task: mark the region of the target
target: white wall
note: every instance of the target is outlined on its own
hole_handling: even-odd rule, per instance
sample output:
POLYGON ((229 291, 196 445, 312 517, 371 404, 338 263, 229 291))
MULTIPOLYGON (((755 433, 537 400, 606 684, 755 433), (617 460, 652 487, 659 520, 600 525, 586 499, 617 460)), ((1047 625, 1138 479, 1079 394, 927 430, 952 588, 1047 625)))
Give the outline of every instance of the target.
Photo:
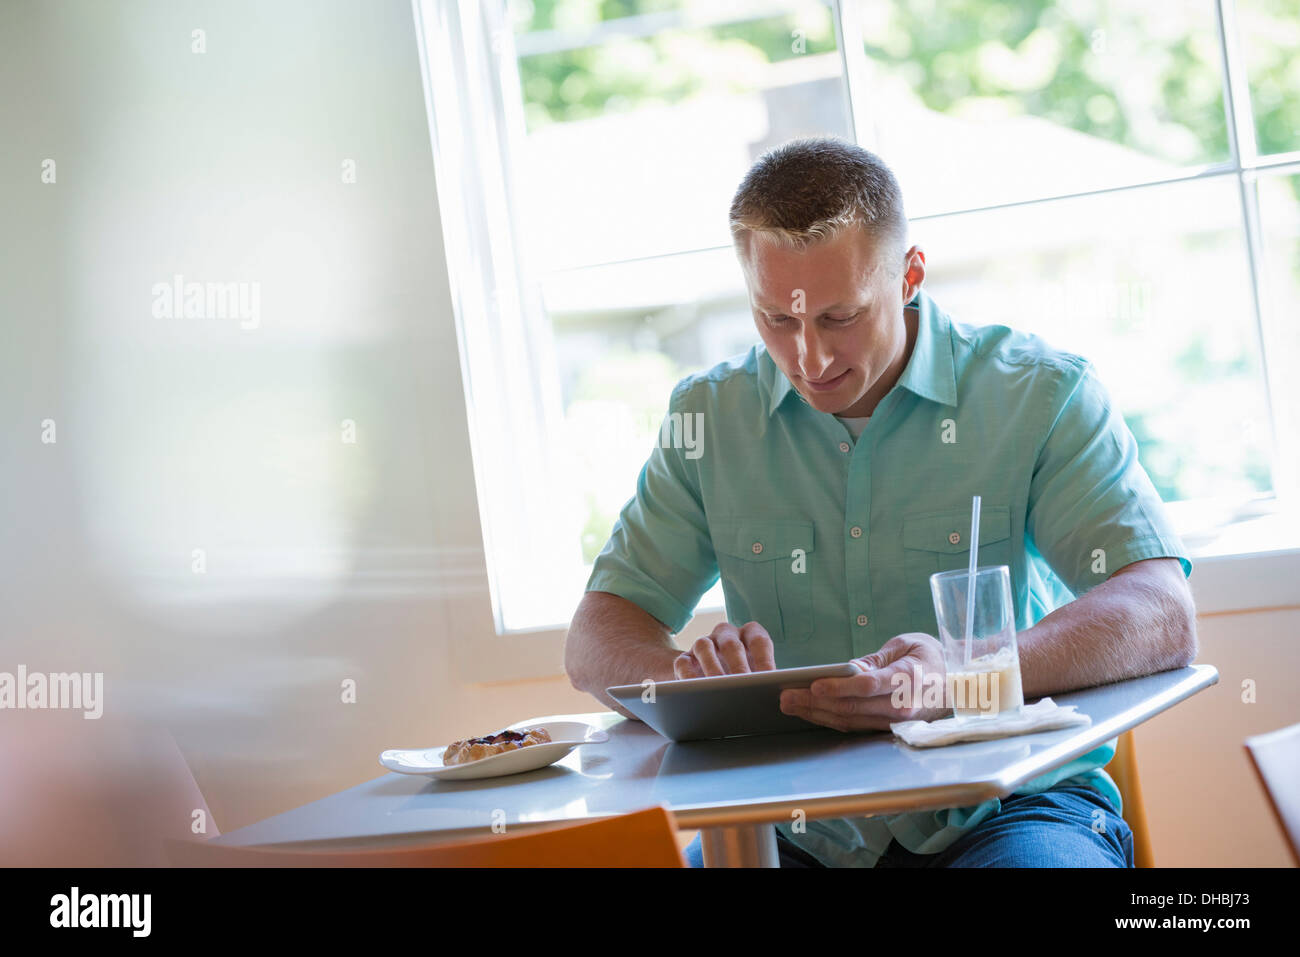
MULTIPOLYGON (((598 709, 562 677, 559 633, 497 637, 492 626, 454 330, 410 6, 407 2, 82 2, 0 5, 0 302, 5 344, 0 353, 4 543, 0 545, 1 669, 105 671, 107 707, 159 718, 176 733, 221 830, 229 830, 377 776, 380 749, 436 743, 542 714, 598 709), (189 280, 258 282, 262 314, 256 329, 228 320, 155 318, 153 286, 179 272, 189 280), (40 182, 43 159, 57 161, 57 183, 40 182), (340 441, 341 420, 356 422, 356 444, 340 441), (356 681, 356 704, 340 701, 341 682, 356 681), (40 441, 44 419, 56 421, 57 443, 40 441), (192 53, 192 30, 205 30, 206 53, 192 53), (356 183, 341 182, 344 160, 356 160, 356 183), (194 549, 203 549, 206 569, 196 575, 194 549)), ((1240 749, 1241 738, 1300 720, 1293 683, 1300 670, 1294 581, 1287 609, 1202 618, 1202 659, 1221 668, 1221 685, 1141 729, 1137 744, 1161 864, 1283 864, 1288 860, 1240 749), (1256 704, 1239 701, 1243 676, 1260 682, 1256 704)))
POLYGON ((0 206, 3 315, 4 535, 0 563, 6 669, 105 671, 107 708, 164 717, 186 749, 223 830, 375 775, 379 750, 474 732, 513 713, 514 689, 474 689, 460 677, 457 652, 469 646, 469 662, 493 635, 423 95, 408 2, 87 2, 0 5, 0 206), (157 318, 153 285, 179 273, 187 280, 259 283, 261 321, 157 318), (356 681, 357 704, 341 703, 341 682, 356 681), (40 182, 44 159, 56 160, 56 183, 40 182), (356 422, 356 444, 340 441, 345 418, 356 422), (55 421, 57 443, 40 441, 46 419, 55 421), (206 53, 192 52, 194 29, 205 30, 206 53), (343 183, 343 162, 355 160, 356 183, 343 183), (206 571, 195 575, 194 549, 203 549, 206 571))

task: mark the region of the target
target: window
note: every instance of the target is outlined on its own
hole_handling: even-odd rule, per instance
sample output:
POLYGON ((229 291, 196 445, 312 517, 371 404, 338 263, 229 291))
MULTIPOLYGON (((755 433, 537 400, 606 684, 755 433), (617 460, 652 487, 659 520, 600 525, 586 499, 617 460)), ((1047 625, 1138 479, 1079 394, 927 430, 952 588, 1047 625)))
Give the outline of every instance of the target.
MULTIPOLYGON (((959 322, 1010 324, 1093 359, 1140 443, 1142 460, 1196 555, 1297 544, 1279 509, 1296 490, 1296 386, 1278 372, 1300 357, 1294 317, 1300 294, 1300 155, 1295 155, 1294 57, 1297 12, 1286 0, 1105 0, 1055 3, 700 0, 416 0, 449 256, 454 277, 480 495, 498 625, 504 631, 544 628, 566 620, 656 437, 671 388, 681 377, 748 348, 757 338, 727 228, 727 206, 745 170, 765 149, 798 135, 838 134, 880 153, 901 178, 915 241, 927 251, 929 291, 959 322)), ((701 606, 722 604, 717 588, 701 606)))
POLYGON ((1300 65, 1294 53, 1300 46, 1300 14, 1294 0, 1238 0, 1236 10, 1258 151, 1262 154, 1277 154, 1300 149, 1300 97, 1295 93, 1300 87, 1300 65))
POLYGON ((953 3, 860 3, 864 96, 871 104, 859 140, 896 167, 911 217, 1172 178, 1230 158, 1213 3, 1166 0, 1100 0, 1094 3, 1004 4, 967 0, 953 3))

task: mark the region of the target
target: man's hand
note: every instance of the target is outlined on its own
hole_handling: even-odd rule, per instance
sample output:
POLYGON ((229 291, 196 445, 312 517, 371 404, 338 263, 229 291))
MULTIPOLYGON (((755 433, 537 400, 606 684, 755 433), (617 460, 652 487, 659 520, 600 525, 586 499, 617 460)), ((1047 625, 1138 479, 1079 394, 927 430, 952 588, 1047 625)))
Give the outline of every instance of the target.
POLYGON ((808 688, 783 691, 781 698, 782 711, 840 731, 887 730, 891 723, 909 720, 932 720, 950 715, 952 708, 922 708, 922 692, 936 680, 946 693, 946 671, 942 646, 936 638, 924 633, 907 633, 893 637, 877 652, 851 661, 862 673, 851 677, 818 679, 808 688), (895 706, 892 697, 901 684, 903 707, 895 706), (894 675, 906 675, 906 683, 895 684, 894 675))
POLYGON ((682 679, 775 670, 774 647, 769 634, 759 623, 751 621, 738 629, 729 623, 720 623, 709 635, 698 638, 688 651, 684 652, 674 660, 674 670, 677 678, 682 679))

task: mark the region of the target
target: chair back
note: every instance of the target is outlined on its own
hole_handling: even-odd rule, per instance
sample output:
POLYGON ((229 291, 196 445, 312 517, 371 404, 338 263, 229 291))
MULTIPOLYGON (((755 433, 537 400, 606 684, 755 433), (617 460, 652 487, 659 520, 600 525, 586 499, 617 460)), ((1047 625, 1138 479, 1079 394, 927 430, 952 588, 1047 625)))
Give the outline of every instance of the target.
POLYGON ((1244 746, 1288 845, 1294 862, 1300 867, 1300 723, 1276 731, 1246 738, 1244 746))

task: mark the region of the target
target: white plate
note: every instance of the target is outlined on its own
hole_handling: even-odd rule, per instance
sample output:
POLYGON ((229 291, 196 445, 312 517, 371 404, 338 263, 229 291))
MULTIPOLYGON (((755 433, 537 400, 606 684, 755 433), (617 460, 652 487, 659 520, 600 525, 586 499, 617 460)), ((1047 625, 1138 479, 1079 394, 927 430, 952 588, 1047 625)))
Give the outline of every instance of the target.
POLYGON ((513 774, 545 767, 560 760, 580 745, 605 743, 610 736, 604 731, 580 722, 568 721, 521 723, 505 730, 517 730, 527 727, 544 727, 552 738, 551 742, 513 749, 470 762, 446 766, 441 760, 447 746, 425 749, 395 749, 382 752, 379 761, 385 768, 398 773, 424 775, 438 779, 461 780, 513 774))

